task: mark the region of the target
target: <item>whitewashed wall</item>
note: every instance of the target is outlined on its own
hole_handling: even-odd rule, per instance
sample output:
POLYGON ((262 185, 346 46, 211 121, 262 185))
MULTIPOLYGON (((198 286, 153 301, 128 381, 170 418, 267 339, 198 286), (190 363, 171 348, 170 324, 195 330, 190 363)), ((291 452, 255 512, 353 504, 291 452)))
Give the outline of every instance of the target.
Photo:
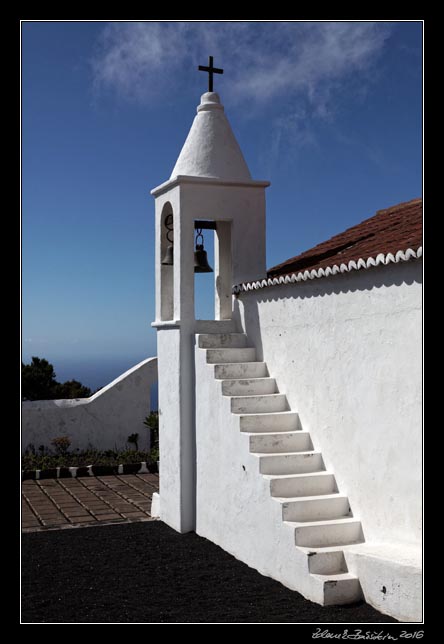
POLYGON ((267 363, 271 376, 276 378, 279 390, 287 395, 291 408, 299 413, 303 429, 310 431, 315 448, 321 448, 326 466, 334 470, 340 491, 348 495, 354 515, 361 518, 366 541, 419 544, 421 537, 422 376, 422 261, 417 260, 406 263, 369 269, 293 285, 277 286, 241 294, 234 304, 250 342, 267 363))
MULTIPOLYGON (((195 347, 195 378, 199 385, 195 399, 196 428, 196 533, 212 541, 237 558, 263 574, 279 581, 289 588, 296 590, 312 601, 322 603, 324 594, 320 580, 309 574, 307 557, 295 545, 294 530, 282 521, 282 507, 270 494, 270 484, 259 472, 259 460, 249 452, 249 436, 240 431, 239 416, 231 413, 229 398, 222 395, 221 382, 214 379, 214 366, 207 364, 205 350, 195 347)), ((160 480, 160 507, 162 520, 163 490, 165 479, 163 465, 161 461, 160 480)))
POLYGON ((138 433, 140 437, 139 449, 149 449, 149 429, 142 423, 150 411, 150 388, 157 380, 157 357, 146 359, 129 370, 89 398, 66 400, 30 401, 22 403, 22 451, 31 443, 37 448, 41 444, 49 447, 52 439, 59 436, 68 436, 71 440, 71 449, 93 447, 101 449, 125 448, 129 434, 138 433))

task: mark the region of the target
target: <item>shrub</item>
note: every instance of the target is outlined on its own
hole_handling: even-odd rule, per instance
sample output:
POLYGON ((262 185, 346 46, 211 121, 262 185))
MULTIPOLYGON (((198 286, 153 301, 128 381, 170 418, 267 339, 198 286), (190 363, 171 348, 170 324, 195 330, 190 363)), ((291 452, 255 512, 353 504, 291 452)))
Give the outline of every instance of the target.
POLYGON ((70 438, 66 436, 61 436, 55 438, 51 440, 51 443, 55 449, 57 455, 65 456, 71 444, 70 438))
POLYGON ((159 417, 158 412, 151 412, 145 419, 143 422, 145 426, 149 428, 150 432, 150 445, 152 449, 158 449, 159 441, 159 417))
POLYGON ((129 435, 127 441, 129 442, 127 443, 134 444, 135 446, 135 450, 136 452, 139 451, 138 448, 139 435, 138 433, 134 433, 134 434, 129 435))
POLYGON ((74 380, 70 380, 63 383, 57 383, 55 390, 55 394, 57 398, 64 399, 86 398, 91 396, 91 389, 83 385, 78 381, 74 380))
POLYGON ((151 462, 155 462, 159 461, 159 449, 157 448, 152 448, 154 449, 151 449, 149 454, 151 462))
POLYGON ((56 454, 48 450, 40 451, 35 453, 27 449, 22 457, 22 470, 45 469, 59 467, 78 467, 92 465, 113 465, 138 463, 142 461, 151 462, 156 462, 158 458, 153 450, 151 452, 145 451, 135 451, 134 449, 120 450, 106 450, 102 451, 94 449, 75 450, 64 454, 56 454))

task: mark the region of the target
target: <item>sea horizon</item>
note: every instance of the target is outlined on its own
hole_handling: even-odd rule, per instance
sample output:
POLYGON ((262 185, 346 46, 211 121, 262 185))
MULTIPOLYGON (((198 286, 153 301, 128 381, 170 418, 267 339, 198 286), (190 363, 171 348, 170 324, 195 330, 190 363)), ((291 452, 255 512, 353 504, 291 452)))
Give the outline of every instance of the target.
MULTIPOLYGON (((84 357, 80 356, 58 357, 53 358, 44 356, 53 366, 56 376, 56 380, 61 383, 70 380, 77 380, 83 385, 90 388, 93 393, 109 384, 124 373, 144 360, 151 356, 137 355, 139 356, 108 356, 84 357)), ((157 395, 158 389, 157 383, 152 387, 151 396, 151 410, 157 410, 157 395)), ((31 362, 31 357, 26 355, 22 356, 22 362, 26 364, 31 362)))

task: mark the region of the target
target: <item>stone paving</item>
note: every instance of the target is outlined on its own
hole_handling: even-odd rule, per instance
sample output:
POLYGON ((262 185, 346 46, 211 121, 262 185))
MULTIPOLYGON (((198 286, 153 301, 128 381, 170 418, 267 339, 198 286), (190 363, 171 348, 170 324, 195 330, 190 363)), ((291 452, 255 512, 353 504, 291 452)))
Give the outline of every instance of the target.
POLYGON ((159 489, 159 474, 136 474, 127 475, 31 480, 22 481, 22 532, 30 532, 51 529, 60 529, 101 524, 152 520, 150 513, 152 494, 159 489))

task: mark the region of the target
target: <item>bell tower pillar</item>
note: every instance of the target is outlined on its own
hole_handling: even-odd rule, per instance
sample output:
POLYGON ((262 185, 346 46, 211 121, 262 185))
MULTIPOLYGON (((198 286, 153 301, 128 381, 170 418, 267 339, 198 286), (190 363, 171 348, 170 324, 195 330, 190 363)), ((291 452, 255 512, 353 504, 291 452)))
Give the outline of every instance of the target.
POLYGON ((160 518, 179 532, 193 531, 195 527, 196 468, 195 421, 195 397, 199 395, 199 383, 195 383, 194 354, 196 333, 224 333, 236 331, 232 315, 232 284, 258 279, 266 274, 265 253, 265 189, 270 183, 253 180, 224 112, 219 96, 213 91, 203 95, 190 131, 169 180, 152 190, 155 201, 155 223, 156 319, 152 324, 157 330, 157 345, 159 388, 160 513, 160 518), (215 265, 214 270, 215 320, 195 320, 194 279, 196 257, 195 252, 195 234, 198 229, 215 231, 215 265))

